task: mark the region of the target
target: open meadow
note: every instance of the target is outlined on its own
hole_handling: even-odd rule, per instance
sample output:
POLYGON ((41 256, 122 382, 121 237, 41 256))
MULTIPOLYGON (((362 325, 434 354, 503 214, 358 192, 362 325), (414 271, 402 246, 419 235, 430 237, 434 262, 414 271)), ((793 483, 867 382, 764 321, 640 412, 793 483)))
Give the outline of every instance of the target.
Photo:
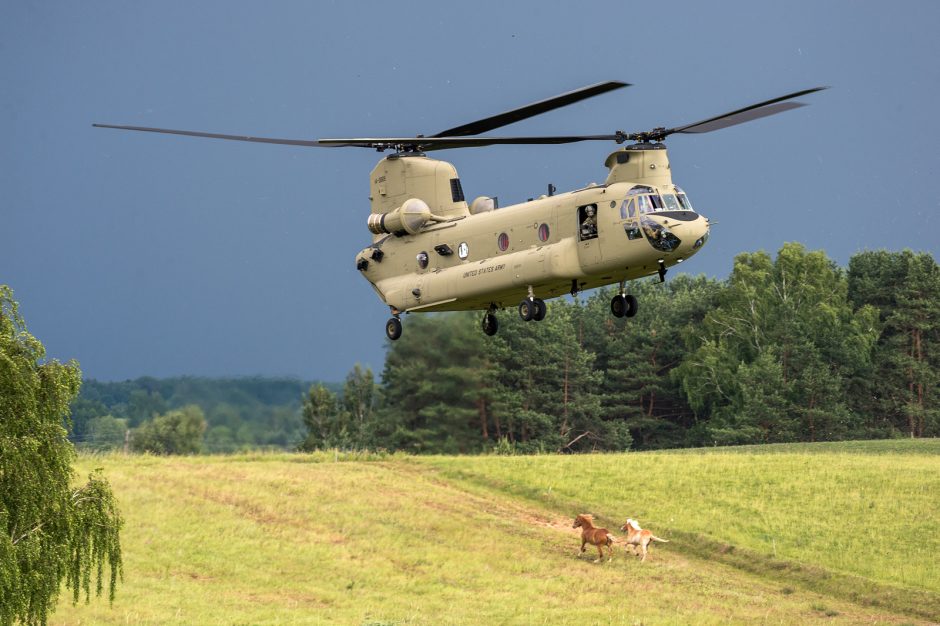
POLYGON ((63 595, 50 624, 700 624, 755 623, 920 624, 940 621, 940 440, 751 447, 607 455, 442 457, 270 454, 207 457, 81 456, 79 474, 101 466, 114 488, 124 515, 124 581, 111 608, 103 599, 75 606, 63 595), (575 514, 589 512, 615 533, 628 516, 672 542, 656 545, 645 563, 640 563, 617 544, 612 562, 594 564, 595 551, 579 557, 580 534, 571 527, 575 514))

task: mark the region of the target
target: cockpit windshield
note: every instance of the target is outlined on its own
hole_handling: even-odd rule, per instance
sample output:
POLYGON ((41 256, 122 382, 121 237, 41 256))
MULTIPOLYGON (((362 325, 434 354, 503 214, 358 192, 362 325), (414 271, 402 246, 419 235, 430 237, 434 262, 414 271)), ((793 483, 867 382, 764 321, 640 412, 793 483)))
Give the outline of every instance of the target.
POLYGON ((692 206, 685 192, 677 186, 672 187, 676 193, 664 193, 660 195, 659 191, 651 187, 638 185, 630 189, 621 210, 621 218, 633 217, 635 210, 640 215, 660 211, 693 211, 692 206))
POLYGON ((645 214, 666 209, 662 198, 657 191, 650 187, 639 185, 632 188, 627 195, 628 201, 633 200, 637 210, 641 214, 645 214))
POLYGON ((663 194, 662 198, 664 203, 667 210, 681 210, 681 208, 676 196, 677 195, 671 194, 663 194))

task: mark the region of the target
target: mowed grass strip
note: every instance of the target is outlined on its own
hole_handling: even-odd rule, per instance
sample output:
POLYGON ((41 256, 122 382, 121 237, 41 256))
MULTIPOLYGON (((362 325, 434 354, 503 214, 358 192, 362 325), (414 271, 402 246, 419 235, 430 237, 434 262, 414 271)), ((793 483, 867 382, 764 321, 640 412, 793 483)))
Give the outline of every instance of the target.
MULTIPOLYGON (((127 521, 124 533, 125 579, 112 608, 103 600, 73 606, 64 598, 50 623, 56 624, 465 624, 488 623, 557 624, 655 624, 800 623, 823 618, 835 623, 906 623, 910 618, 797 589, 660 546, 643 565, 618 548, 611 563, 593 564, 594 555, 578 558, 579 533, 570 528, 575 511, 555 511, 512 495, 494 494, 446 478, 414 459, 367 462, 304 462, 316 457, 282 455, 278 456, 157 458, 108 456, 80 458, 81 472, 101 465, 112 482, 127 521)), ((518 459, 493 459, 515 465, 518 459)))
POLYGON ((630 516, 663 537, 676 536, 682 540, 676 549, 701 556, 713 556, 746 569, 825 588, 851 598, 879 592, 868 600, 940 620, 940 440, 921 440, 773 446, 600 455, 492 457, 433 457, 422 460, 452 479, 466 480, 552 506, 578 505, 617 526, 630 516))

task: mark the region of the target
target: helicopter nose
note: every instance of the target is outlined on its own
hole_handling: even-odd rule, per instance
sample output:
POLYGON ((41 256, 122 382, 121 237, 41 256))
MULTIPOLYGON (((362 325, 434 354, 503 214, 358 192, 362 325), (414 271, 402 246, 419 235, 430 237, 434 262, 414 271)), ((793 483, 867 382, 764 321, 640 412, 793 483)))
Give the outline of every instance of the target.
POLYGON ((690 253, 695 253, 707 242, 710 231, 710 221, 706 217, 699 215, 695 221, 689 225, 691 248, 690 253))

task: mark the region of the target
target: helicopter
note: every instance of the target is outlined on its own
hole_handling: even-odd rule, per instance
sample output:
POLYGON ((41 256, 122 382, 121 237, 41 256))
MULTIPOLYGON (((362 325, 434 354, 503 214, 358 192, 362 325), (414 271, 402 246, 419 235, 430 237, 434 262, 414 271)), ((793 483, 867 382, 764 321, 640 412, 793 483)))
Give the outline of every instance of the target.
POLYGON ((470 310, 482 310, 481 330, 490 337, 498 332, 497 310, 516 306, 523 321, 543 321, 548 311, 544 300, 616 283, 620 285, 609 306, 614 317, 633 317, 638 311, 638 300, 626 291, 626 282, 655 274, 663 282, 669 268, 695 255, 709 239, 711 221, 694 209, 686 193, 673 182, 665 141, 669 135, 706 133, 805 106, 793 99, 828 88, 818 87, 801 90, 689 124, 628 133, 618 129, 614 134, 498 137, 481 135, 486 132, 631 85, 618 80, 595 84, 426 136, 323 139, 285 139, 110 124, 92 124, 98 127, 230 140, 314 147, 356 147, 393 152, 379 161, 370 174, 371 213, 366 223, 373 242, 355 256, 356 267, 391 312, 384 330, 391 341, 402 337, 401 313, 470 310), (501 208, 496 197, 481 196, 467 203, 456 168, 451 163, 426 156, 429 151, 499 145, 551 145, 600 140, 624 145, 608 155, 604 163, 609 172, 605 182, 558 194, 551 183, 544 195, 501 208))

